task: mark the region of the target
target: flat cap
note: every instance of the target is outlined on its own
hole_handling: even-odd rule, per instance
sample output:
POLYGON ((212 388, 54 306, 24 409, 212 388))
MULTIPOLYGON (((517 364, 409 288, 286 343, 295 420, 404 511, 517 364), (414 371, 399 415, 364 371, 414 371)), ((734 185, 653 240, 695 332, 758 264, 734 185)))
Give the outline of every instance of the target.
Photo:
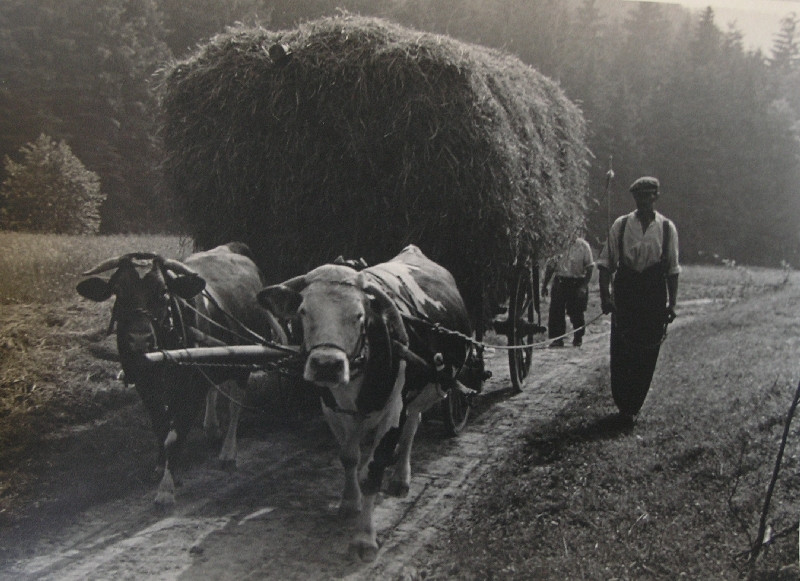
POLYGON ((659 192, 660 183, 658 179, 654 177, 646 176, 637 179, 632 183, 629 189, 631 193, 655 192, 659 192))

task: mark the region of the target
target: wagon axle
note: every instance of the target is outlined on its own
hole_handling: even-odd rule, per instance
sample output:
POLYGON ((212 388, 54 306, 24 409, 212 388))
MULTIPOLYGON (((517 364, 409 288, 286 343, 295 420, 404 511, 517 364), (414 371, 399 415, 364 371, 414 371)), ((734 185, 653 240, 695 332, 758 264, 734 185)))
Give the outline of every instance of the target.
POLYGON ((513 322, 509 319, 493 321, 493 328, 496 333, 509 337, 524 335, 531 335, 546 332, 547 328, 537 323, 520 318, 513 322))

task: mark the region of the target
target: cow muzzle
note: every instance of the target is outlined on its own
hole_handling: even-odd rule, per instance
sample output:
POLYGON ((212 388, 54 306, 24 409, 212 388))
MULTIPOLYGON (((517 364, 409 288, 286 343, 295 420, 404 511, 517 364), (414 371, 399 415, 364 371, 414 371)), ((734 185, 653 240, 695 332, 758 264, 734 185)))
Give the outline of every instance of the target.
POLYGON ((350 380, 350 366, 347 354, 338 347, 325 345, 313 348, 308 355, 304 371, 304 379, 321 386, 330 388, 347 384, 350 380))
POLYGON ((148 333, 128 333, 126 337, 128 342, 128 346, 131 352, 141 354, 146 353, 155 349, 156 345, 155 339, 152 333, 146 332, 148 333))
POLYGON ((142 318, 122 325, 118 332, 119 338, 123 341, 126 348, 130 353, 143 354, 154 350, 158 348, 158 342, 155 327, 149 320, 142 318))

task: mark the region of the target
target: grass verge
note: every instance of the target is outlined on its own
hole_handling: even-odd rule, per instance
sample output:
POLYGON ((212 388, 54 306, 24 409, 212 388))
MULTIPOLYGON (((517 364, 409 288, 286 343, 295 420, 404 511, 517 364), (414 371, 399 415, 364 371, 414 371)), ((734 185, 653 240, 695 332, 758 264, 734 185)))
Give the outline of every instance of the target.
POLYGON ((662 349, 652 388, 635 427, 629 431, 616 423, 605 370, 592 377, 573 404, 549 421, 531 428, 523 442, 499 468, 482 478, 465 506, 451 518, 439 547, 418 558, 417 570, 424 579, 798 579, 797 523, 800 500, 800 480, 797 476, 800 453, 799 423, 794 424, 768 518, 772 531, 793 530, 785 537, 776 539, 755 563, 743 558, 754 541, 785 418, 798 382, 796 313, 800 305, 800 288, 796 282, 761 287, 759 292, 674 329, 662 349))

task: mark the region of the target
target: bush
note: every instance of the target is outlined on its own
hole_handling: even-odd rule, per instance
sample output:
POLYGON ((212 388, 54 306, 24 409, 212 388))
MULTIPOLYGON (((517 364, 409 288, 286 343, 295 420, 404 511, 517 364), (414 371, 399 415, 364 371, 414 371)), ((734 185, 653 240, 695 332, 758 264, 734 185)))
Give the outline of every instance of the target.
POLYGON ((65 234, 96 234, 100 224, 99 208, 107 196, 100 191, 99 176, 85 167, 64 141, 57 143, 44 133, 37 140, 20 148, 23 163, 18 163, 6 156, 4 165, 8 177, 0 188, 0 226, 11 230, 65 234))

